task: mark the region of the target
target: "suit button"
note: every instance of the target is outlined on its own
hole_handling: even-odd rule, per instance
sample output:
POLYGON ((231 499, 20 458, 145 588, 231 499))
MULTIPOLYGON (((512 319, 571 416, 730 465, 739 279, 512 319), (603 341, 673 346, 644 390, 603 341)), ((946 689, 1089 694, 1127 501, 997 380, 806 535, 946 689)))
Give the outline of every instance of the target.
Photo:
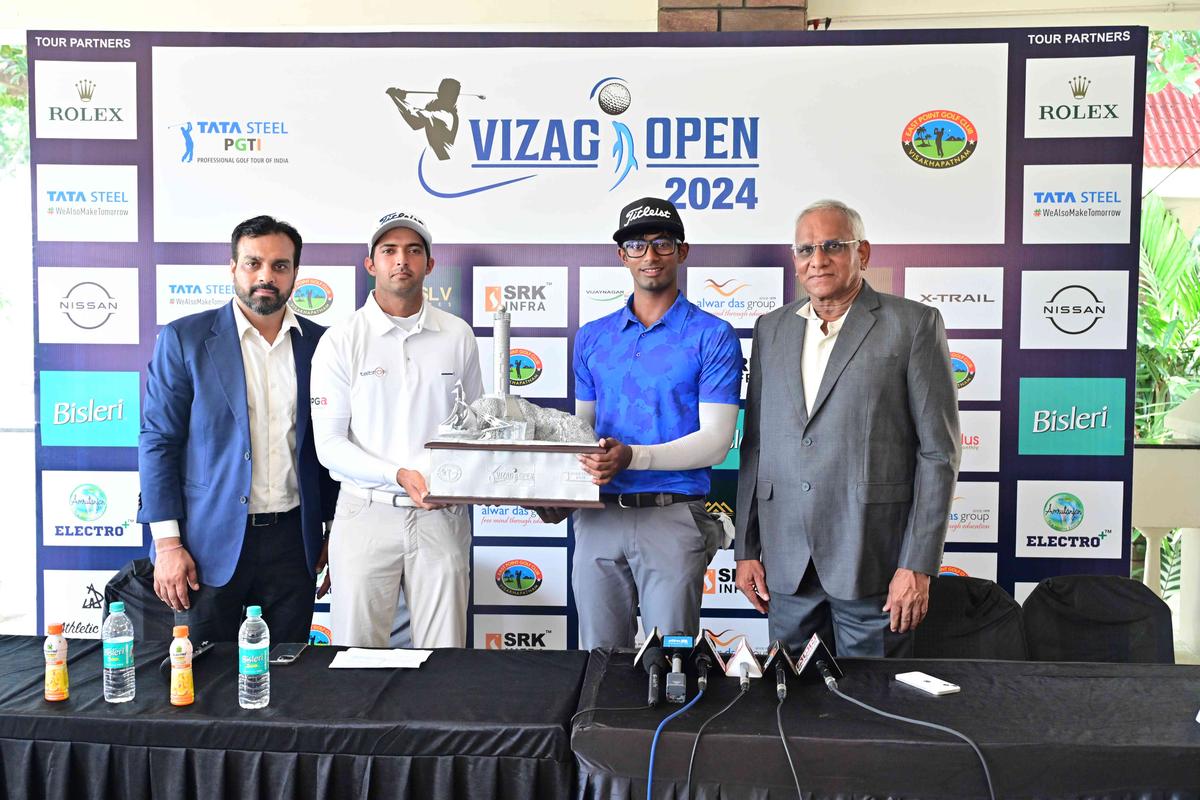
POLYGON ((249 460, 251 459, 251 455, 250 451, 245 451, 243 455, 244 460, 250 461, 249 460))
POLYGON ((810 491, 812 485, 806 481, 801 483, 801 489, 806 492, 810 491))
POLYGON ((802 441, 804 446, 811 446, 813 442, 812 437, 804 437, 802 441))
POLYGON ((248 497, 246 496, 242 496, 239 498, 241 504, 247 504, 248 502, 248 497))

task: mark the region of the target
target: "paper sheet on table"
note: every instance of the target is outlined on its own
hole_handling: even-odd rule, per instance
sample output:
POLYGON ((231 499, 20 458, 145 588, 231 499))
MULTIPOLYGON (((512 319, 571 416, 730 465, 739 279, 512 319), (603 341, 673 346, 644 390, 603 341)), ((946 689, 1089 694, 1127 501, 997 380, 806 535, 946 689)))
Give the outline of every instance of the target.
POLYGON ((363 668, 419 668, 431 654, 432 650, 398 649, 378 649, 350 648, 346 650, 338 652, 330 664, 330 668, 358 669, 363 668))

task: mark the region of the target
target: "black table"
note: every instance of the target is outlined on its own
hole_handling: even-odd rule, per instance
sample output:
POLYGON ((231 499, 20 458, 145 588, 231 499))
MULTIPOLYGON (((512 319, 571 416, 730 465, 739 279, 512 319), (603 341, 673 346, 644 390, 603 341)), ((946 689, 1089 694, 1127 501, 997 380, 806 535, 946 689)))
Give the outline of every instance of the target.
POLYGON ((0 636, 0 786, 10 798, 96 799, 283 798, 564 798, 570 796, 574 767, 566 726, 576 704, 588 654, 580 652, 436 650, 420 670, 329 670, 336 647, 309 647, 292 666, 272 667, 271 703, 265 710, 242 710, 237 703, 237 645, 220 644, 194 662, 197 703, 184 709, 169 706, 167 684, 157 671, 167 643, 137 645, 137 696, 131 703, 115 705, 103 701, 99 641, 72 640, 69 649, 71 696, 66 702, 48 703, 41 698, 44 669, 40 638, 0 636))
MULTIPOLYGON (((841 691, 884 710, 949 726, 975 739, 987 759, 999 798, 1200 798, 1200 666, 1020 662, 845 659, 841 691), (921 670, 962 686, 959 694, 932 697, 893 681, 895 673, 921 670)), ((815 677, 802 683, 792 678, 781 717, 806 800, 814 798, 986 798, 983 772, 971 747, 950 735, 878 717, 835 696, 815 677)), ((777 730, 774 678, 754 682, 747 695, 706 729, 698 750, 694 798, 795 798, 795 789, 777 730)), ((576 792, 578 798, 611 800, 645 798, 648 757, 653 732, 664 717, 681 706, 662 706, 653 710, 583 715, 576 723, 572 743, 579 765, 576 792)), ((699 725, 737 695, 737 681, 719 675, 710 680, 709 692, 692 710, 669 723, 660 737, 655 762, 654 798, 685 798, 688 759, 699 725)), ((632 666, 630 654, 595 651, 591 654, 579 706, 638 706, 646 697, 646 673, 632 666)), ((695 693, 695 682, 689 678, 689 700, 695 693)))

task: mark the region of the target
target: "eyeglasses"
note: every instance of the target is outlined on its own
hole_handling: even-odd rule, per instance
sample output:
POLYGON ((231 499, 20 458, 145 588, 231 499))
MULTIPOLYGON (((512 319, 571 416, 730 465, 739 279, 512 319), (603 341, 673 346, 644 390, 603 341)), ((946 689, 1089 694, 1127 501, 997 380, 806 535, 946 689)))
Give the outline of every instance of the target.
POLYGON ((842 253, 851 245, 856 244, 863 240, 830 240, 817 244, 791 244, 791 250, 797 259, 807 261, 814 255, 818 246, 827 256, 835 256, 842 253))
POLYGON ((651 241, 641 240, 630 240, 622 243, 621 248, 626 255, 631 258, 639 258, 646 254, 648 247, 652 247, 655 253, 661 256, 668 256, 676 252, 679 242, 671 238, 659 238, 651 241))

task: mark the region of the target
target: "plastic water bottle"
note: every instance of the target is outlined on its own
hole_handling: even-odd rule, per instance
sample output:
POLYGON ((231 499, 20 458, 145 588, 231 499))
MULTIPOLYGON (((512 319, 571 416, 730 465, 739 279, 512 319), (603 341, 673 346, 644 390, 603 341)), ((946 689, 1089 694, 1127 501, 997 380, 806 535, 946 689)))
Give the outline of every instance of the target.
POLYGON ((113 703, 121 703, 133 700, 135 696, 135 670, 133 648, 134 631, 130 620, 124 612, 124 602, 113 602, 109 609, 110 613, 104 622, 102 628, 103 650, 103 688, 105 701, 113 703))
POLYGON ((260 606, 250 606, 247 610, 247 617, 240 627, 239 634, 239 703, 242 708, 253 709, 267 707, 270 697, 269 654, 270 640, 268 626, 263 619, 260 606))
POLYGON ((69 698, 69 681, 67 665, 67 641, 62 635, 63 623, 52 623, 47 626, 47 637, 44 643, 45 669, 44 696, 47 701, 62 701, 69 698))
POLYGON ((192 666, 193 648, 189 638, 189 628, 185 625, 178 625, 173 628, 174 638, 169 649, 169 655, 171 666, 170 695, 170 704, 178 706, 192 705, 195 698, 195 693, 192 666))

